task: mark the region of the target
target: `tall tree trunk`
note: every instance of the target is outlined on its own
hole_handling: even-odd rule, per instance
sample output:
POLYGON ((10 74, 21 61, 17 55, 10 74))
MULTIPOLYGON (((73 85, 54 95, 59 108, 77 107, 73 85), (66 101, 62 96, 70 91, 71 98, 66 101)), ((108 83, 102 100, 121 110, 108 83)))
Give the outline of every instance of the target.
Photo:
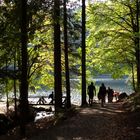
POLYGON ((67 30, 67 14, 66 1, 68 0, 64 0, 63 4, 64 2, 63 8, 64 6, 64 19, 63 20, 64 24, 63 22, 64 26, 64 44, 65 52, 64 50, 65 54, 65 70, 66 84, 66 97, 67 95, 66 100, 66 104, 67 108, 70 108, 71 106, 70 91, 70 84, 69 71, 69 67, 68 52, 68 45, 67 30))
POLYGON ((136 30, 135 28, 137 35, 135 39, 136 50, 136 54, 137 68, 137 90, 140 91, 140 45, 139 30, 139 18, 140 14, 139 16, 140 12, 140 8, 139 10, 140 6, 140 4, 139 0, 137 0, 136 3, 136 10, 137 8, 136 13, 136 30))
POLYGON ((86 37, 85 34, 86 36, 86 32, 85 25, 86 21, 85 18, 86 20, 85 15, 86 17, 85 10, 86 6, 85 5, 85 0, 82 0, 82 105, 81 103, 82 106, 87 105, 86 96, 86 46, 85 41, 86 37))
POLYGON ((139 59, 140 55, 140 54, 139 50, 140 52, 139 44, 139 38, 137 38, 135 39, 136 53, 136 58, 137 72, 137 91, 140 91, 140 57, 139 59))
POLYGON ((61 52, 60 37, 60 0, 54 0, 54 18, 53 16, 54 24, 54 82, 55 98, 55 112, 58 113, 60 108, 62 107, 62 84, 61 69, 61 52))
POLYGON ((21 69, 21 78, 20 95, 20 120, 21 118, 20 123, 20 125, 21 135, 25 136, 25 123, 26 123, 29 111, 28 108, 28 88, 27 71, 27 60, 28 56, 27 51, 27 38, 28 40, 27 31, 27 0, 21 0, 21 60, 22 64, 21 69))

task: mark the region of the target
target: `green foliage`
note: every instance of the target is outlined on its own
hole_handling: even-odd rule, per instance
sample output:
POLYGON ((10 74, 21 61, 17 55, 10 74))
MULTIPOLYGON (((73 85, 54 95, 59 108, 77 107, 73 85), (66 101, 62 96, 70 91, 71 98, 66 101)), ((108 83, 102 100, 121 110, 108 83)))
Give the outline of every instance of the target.
MULTIPOLYGON (((52 8, 51 7, 52 1, 35 1, 33 0, 28 3, 28 14, 27 12, 28 18, 28 38, 29 36, 28 45, 28 78, 29 84, 33 85, 33 83, 37 85, 37 86, 43 83, 44 84, 46 85, 46 83, 51 86, 52 86, 52 84, 51 79, 53 82, 53 60, 52 39, 52 32, 51 17, 50 13, 52 8), (34 82, 37 78, 38 82, 34 82)), ((1 62, 0 67, 1 69, 7 65, 14 65, 14 57, 16 54, 16 65, 18 66, 19 70, 19 75, 20 73, 21 62, 20 55, 20 32, 19 28, 20 24, 19 19, 20 10, 18 8, 18 2, 16 1, 4 1, 0 6, 0 29, 1 33, 0 38, 0 47, 1 51, 0 54, 1 62)), ((8 84, 9 85, 13 86, 13 82, 8 84)), ((10 80, 9 78, 8 83, 10 80)))
POLYGON ((131 26, 131 22, 129 12, 129 8, 118 1, 113 2, 109 1, 109 2, 90 4, 87 8, 87 27, 88 31, 87 44, 87 50, 88 56, 87 54, 88 65, 92 70, 93 68, 93 73, 111 73, 114 78, 118 78, 124 75, 131 75, 131 63, 135 64, 136 63, 135 56, 135 45, 133 41, 134 32, 132 30, 131 26))
MULTIPOLYGON (((40 1, 32 0, 28 2, 27 8, 28 38, 28 78, 29 86, 35 86, 37 90, 42 87, 47 87, 47 89, 53 89, 54 81, 54 66, 53 37, 53 31, 52 8, 53 4, 52 1, 40 1)), ((0 33, 1 31, 0 38, 0 69, 6 68, 6 62, 8 66, 13 66, 15 62, 18 71, 18 76, 15 78, 19 79, 21 67, 21 54, 20 49, 21 45, 20 40, 20 16, 19 1, 14 1, 8 0, 3 2, 0 6, 0 33), (14 60, 14 56, 15 58, 17 60, 14 60)), ((81 39, 80 41, 81 35, 81 28, 80 13, 78 9, 79 5, 74 5, 71 2, 68 11, 68 28, 69 56, 70 72, 73 74, 70 74, 70 78, 74 78, 80 75, 80 66, 81 64, 80 55, 81 39)), ((64 55, 63 53, 62 58, 63 78, 65 73, 64 68, 64 55)), ((14 83, 10 82, 8 85, 12 87, 14 83)), ((13 79, 9 77, 8 81, 13 79)), ((66 82, 63 82, 64 87, 66 82)), ((12 90, 9 86, 9 91, 12 90)), ((62 81, 65 81, 64 77, 62 81)), ((63 42, 63 37, 61 41, 63 42)), ((20 83, 19 81, 16 82, 20 83)), ((63 46, 62 49, 63 52, 63 46)))
MULTIPOLYGON (((86 28, 87 26, 86 55, 86 71, 86 78, 88 79, 93 76, 103 73, 111 73, 114 78, 118 78, 124 75, 131 75, 132 63, 134 66, 134 70, 136 70, 136 60, 135 55, 136 51, 136 47, 134 43, 134 38, 139 36, 139 33, 135 32, 132 27, 131 18, 131 14, 134 16, 135 14, 135 1, 123 0, 112 0, 105 2, 99 2, 87 5, 87 21, 86 28), (131 6, 133 11, 131 12, 129 6, 131 6)), ((29 85, 34 85, 38 89, 42 87, 46 87, 52 89, 54 84, 54 63, 53 40, 53 32, 52 9, 52 1, 43 1, 30 0, 28 3, 28 67, 28 77, 29 85)), ((19 74, 20 76, 21 59, 20 46, 21 48, 20 37, 20 29, 19 31, 20 23, 19 14, 20 14, 18 6, 18 1, 8 0, 0 5, 0 51, 0 69, 2 69, 7 65, 14 65, 14 56, 16 56, 16 64, 19 69, 19 74)), ((81 11, 78 5, 72 5, 74 4, 68 6, 68 38, 69 54, 70 74, 70 78, 77 78, 81 79, 81 15, 81 11)), ((62 33, 61 37, 62 55, 62 64, 63 86, 65 90, 65 81, 64 58, 63 35, 62 33)), ((11 77, 9 77, 8 90, 10 91, 13 84, 11 81, 11 77)), ((60 31, 63 32, 63 26, 60 31)), ((81 88, 78 82, 78 88, 81 88)), ((60 23, 63 24, 62 20, 60 23)))

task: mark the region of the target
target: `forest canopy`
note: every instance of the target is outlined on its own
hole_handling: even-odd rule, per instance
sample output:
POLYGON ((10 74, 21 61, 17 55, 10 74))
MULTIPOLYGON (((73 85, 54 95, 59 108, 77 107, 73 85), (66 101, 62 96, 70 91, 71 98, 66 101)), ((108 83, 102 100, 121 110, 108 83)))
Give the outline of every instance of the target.
POLYGON ((139 19, 138 15, 139 11, 139 2, 135 0, 133 1, 125 0, 127 1, 117 0, 115 1, 113 0, 109 1, 99 3, 89 4, 87 8, 87 28, 88 32, 87 41, 87 51, 88 51, 90 55, 87 55, 89 61, 95 69, 96 72, 96 70, 100 73, 111 73, 114 78, 117 78, 122 76, 127 75, 132 78, 134 89, 139 85, 138 82, 139 61, 139 57, 137 56, 139 53, 139 43, 136 41, 139 37, 139 19))
MULTIPOLYGON (((140 79, 138 74, 140 69, 139 66, 139 2, 136 0, 132 1, 128 0, 117 0, 93 1, 91 0, 86 3, 86 75, 87 79, 99 74, 109 73, 115 78, 119 78, 125 75, 129 76, 135 90, 139 87, 140 79)), ((27 24, 28 40, 27 44, 28 58, 28 69, 27 73, 29 85, 34 86, 38 89, 43 88, 50 89, 54 89, 54 63, 53 32, 53 8, 54 2, 49 0, 43 0, 39 1, 31 0, 27 2, 27 24)), ((8 90, 12 90, 11 85, 13 79, 19 79, 21 66, 20 33, 20 15, 19 2, 15 0, 2 0, 0 7, 0 46, 1 51, 0 54, 1 61, 0 65, 1 77, 1 82, 8 78, 8 90)), ((70 78, 79 78, 81 75, 81 38, 81 31, 82 27, 81 18, 81 1, 67 1, 67 16, 68 44, 70 78)), ((60 21, 61 43, 61 49, 62 83, 62 84, 65 89, 65 64, 64 41, 64 36, 63 17, 64 13, 63 8, 63 2, 60 2, 60 21)))
MULTIPOLYGON (((66 94, 65 101, 65 109, 71 107, 71 90, 73 86, 80 89, 81 93, 81 106, 87 105, 86 96, 87 98, 87 85, 91 79, 100 74, 109 74, 114 78, 122 78, 123 76, 127 76, 135 91, 140 91, 140 30, 139 20, 140 20, 140 0, 83 0, 26 0, 0 0, 0 70, 0 92, 6 96, 7 111, 9 106, 9 94, 10 92, 14 93, 15 112, 17 112, 17 108, 19 108, 20 129, 22 134, 25 135, 25 127, 26 123, 29 118, 30 112, 28 97, 31 89, 34 91, 42 89, 46 91, 50 90, 54 91, 55 96, 54 101, 54 105, 56 116, 64 107, 62 102, 63 94, 64 92, 66 94), (76 83, 71 83, 72 79, 77 79, 76 83), (17 100, 19 100, 19 106, 17 106, 17 100)), ((16 116, 19 113, 15 113, 16 116)))

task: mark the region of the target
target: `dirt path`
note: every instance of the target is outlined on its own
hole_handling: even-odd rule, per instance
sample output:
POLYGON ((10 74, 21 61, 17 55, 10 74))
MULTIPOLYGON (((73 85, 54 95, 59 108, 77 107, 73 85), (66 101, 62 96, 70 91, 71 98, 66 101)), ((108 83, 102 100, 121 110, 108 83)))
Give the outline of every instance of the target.
POLYGON ((33 136, 30 140, 136 140, 135 134, 131 130, 131 128, 127 128, 121 121, 120 118, 123 113, 123 112, 120 108, 120 103, 110 103, 112 104, 108 104, 103 108, 100 107, 100 104, 96 104, 91 107, 82 108, 77 115, 69 119, 63 121, 63 123, 53 127, 48 130, 41 133, 37 136, 33 136))
MULTIPOLYGON (((72 117, 67 118, 69 119, 65 119, 60 123, 56 125, 49 128, 49 129, 46 127, 40 130, 34 130, 34 126, 31 126, 32 131, 31 133, 29 129, 28 132, 31 135, 26 139, 29 140, 140 140, 140 135, 138 135, 137 136, 136 131, 133 124, 135 119, 130 114, 130 118, 125 112, 121 110, 121 103, 109 103, 111 104, 106 104, 105 107, 100 107, 100 104, 95 104, 91 107, 80 108, 78 109, 78 113, 72 117)), ((15 137, 9 136, 11 137, 0 137, 1 140, 10 140, 8 139, 14 140, 18 140, 18 137, 14 136, 15 137)), ((139 117, 137 117, 137 120, 139 120, 139 117)), ((140 134, 140 130, 139 132, 138 133, 140 134)), ((137 127, 136 125, 135 128, 137 127)))

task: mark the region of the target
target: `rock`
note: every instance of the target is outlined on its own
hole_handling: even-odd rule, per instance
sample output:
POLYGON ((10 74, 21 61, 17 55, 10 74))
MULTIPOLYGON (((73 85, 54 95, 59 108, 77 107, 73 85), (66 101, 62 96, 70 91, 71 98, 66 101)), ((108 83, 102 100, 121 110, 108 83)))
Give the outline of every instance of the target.
POLYGON ((119 101, 120 100, 127 98, 129 96, 124 92, 122 93, 118 96, 119 101))

